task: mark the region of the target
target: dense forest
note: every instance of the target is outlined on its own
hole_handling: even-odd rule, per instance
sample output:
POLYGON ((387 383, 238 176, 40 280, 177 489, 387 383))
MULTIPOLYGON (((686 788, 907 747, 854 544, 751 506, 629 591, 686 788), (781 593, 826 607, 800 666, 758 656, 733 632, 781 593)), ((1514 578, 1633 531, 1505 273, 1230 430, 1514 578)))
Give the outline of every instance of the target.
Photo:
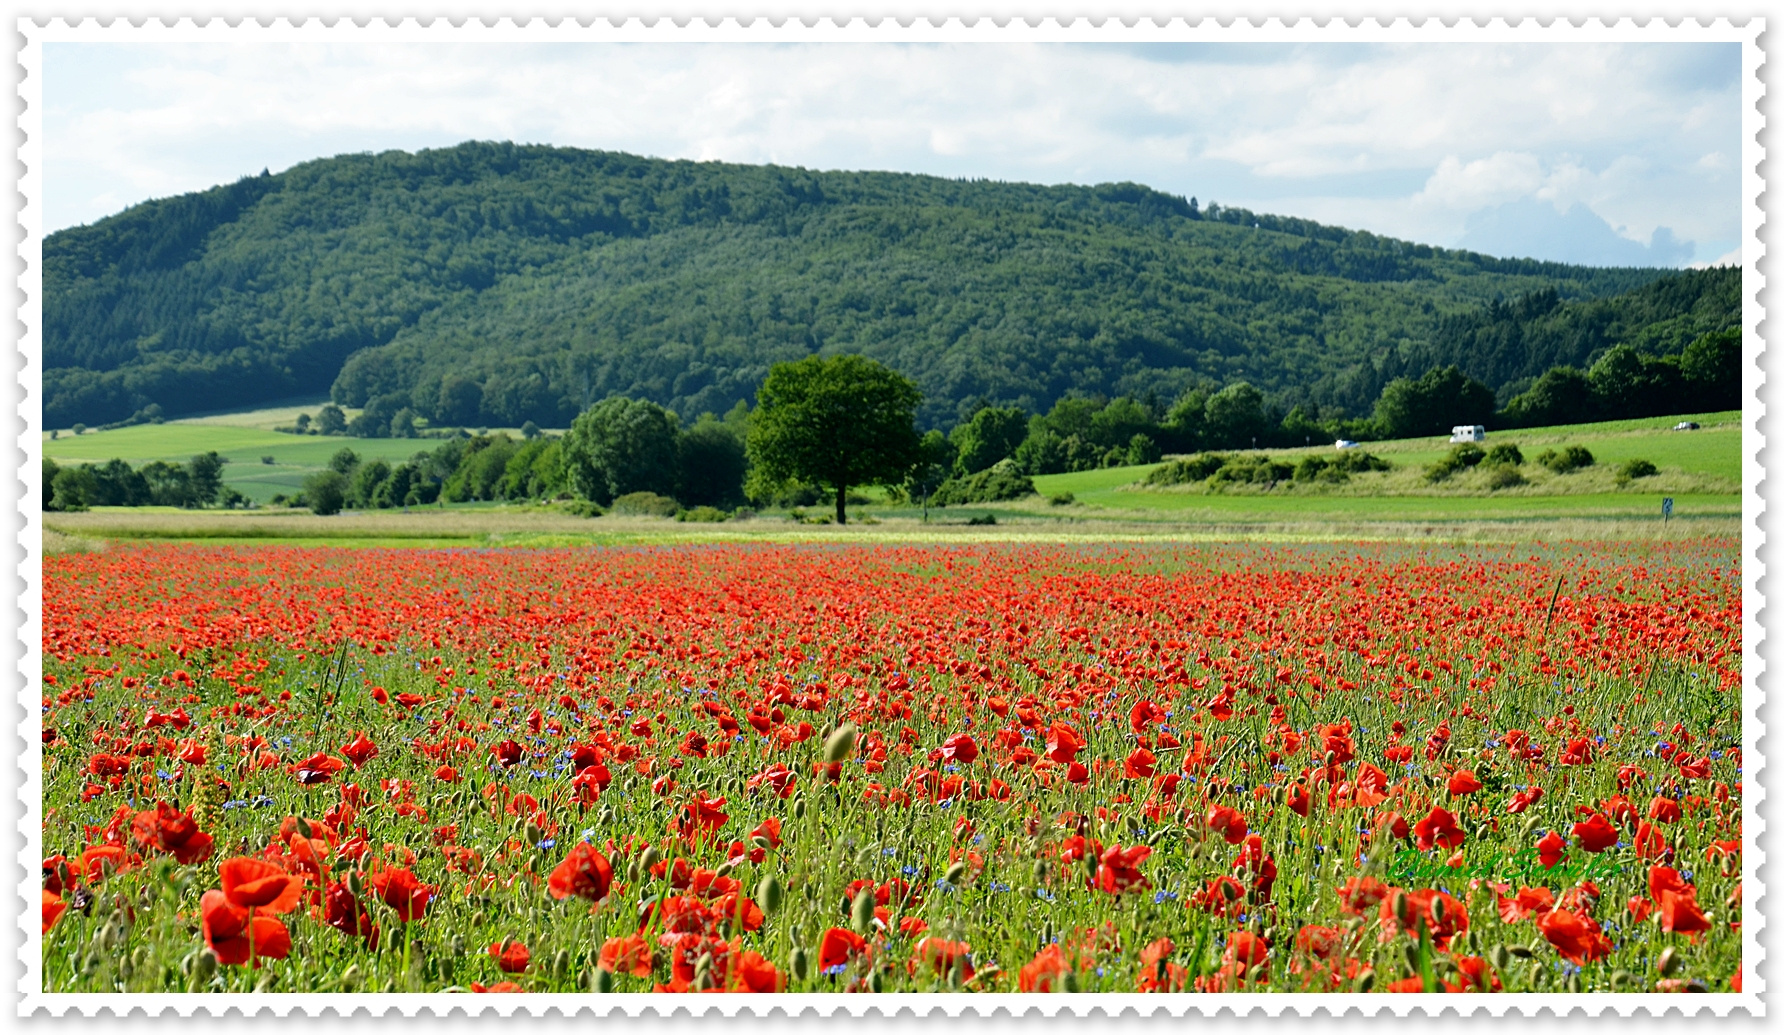
POLYGON ((672 161, 560 148, 470 143, 443 150, 338 156, 203 192, 140 204, 111 218, 52 234, 44 244, 46 426, 114 423, 156 405, 167 416, 329 390, 339 404, 412 414, 435 425, 563 427, 592 403, 616 394, 653 401, 689 418, 751 399, 770 365, 814 353, 864 352, 915 380, 923 392, 922 426, 947 429, 988 403, 1044 414, 1069 397, 1176 399, 1199 386, 1254 385, 1276 410, 1363 417, 1390 381, 1453 363, 1507 400, 1555 364, 1585 367, 1610 343, 1668 355, 1738 315, 1739 271, 1691 275, 1489 258, 1171 196, 1138 185, 1052 186, 672 161))

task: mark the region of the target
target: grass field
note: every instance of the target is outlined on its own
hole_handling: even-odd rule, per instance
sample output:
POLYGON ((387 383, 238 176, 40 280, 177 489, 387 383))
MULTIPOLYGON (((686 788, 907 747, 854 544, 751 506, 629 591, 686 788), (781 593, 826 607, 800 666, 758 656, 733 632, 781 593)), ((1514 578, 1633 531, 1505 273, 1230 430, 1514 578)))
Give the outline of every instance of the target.
MULTIPOLYGON (((482 503, 421 511, 318 518, 279 510, 230 513, 142 510, 49 516, 60 548, 110 539, 171 538, 255 542, 327 542, 360 545, 569 545, 594 543, 768 541, 914 541, 1148 538, 1348 538, 1483 540, 1585 538, 1639 539, 1738 535, 1740 443, 1739 413, 1730 412, 1530 430, 1488 437, 1518 443, 1528 459, 1552 445, 1583 444, 1599 458, 1595 468, 1560 477, 1527 463, 1531 485, 1489 493, 1464 474, 1436 488, 1424 485, 1420 471, 1450 448, 1442 437, 1370 443, 1365 448, 1397 465, 1395 472, 1357 477, 1350 485, 1310 492, 1301 486, 1211 494, 1199 489, 1142 490, 1138 485, 1157 464, 1036 477, 1041 498, 984 506, 935 509, 925 524, 914 509, 876 502, 851 509, 852 518, 876 523, 842 528, 795 524, 782 513, 718 526, 610 517, 592 521, 533 506, 482 503), (1656 462, 1662 474, 1621 488, 1614 483, 1614 467, 1635 456, 1656 462), (963 528, 970 516, 996 515, 999 526, 963 528), (1676 500, 1673 521, 1661 527, 1661 496, 1676 500), (1703 425, 1694 433, 1669 430, 1681 418, 1703 425), (1052 507, 1043 498, 1070 492, 1075 503, 1052 507)), ((47 439, 46 454, 59 462, 182 460, 211 449, 228 458, 225 482, 259 503, 293 492, 343 446, 366 457, 399 461, 438 444, 432 440, 298 436, 269 430, 311 409, 297 405, 47 439)), ((1332 450, 1321 447, 1266 452, 1291 461, 1332 450)))

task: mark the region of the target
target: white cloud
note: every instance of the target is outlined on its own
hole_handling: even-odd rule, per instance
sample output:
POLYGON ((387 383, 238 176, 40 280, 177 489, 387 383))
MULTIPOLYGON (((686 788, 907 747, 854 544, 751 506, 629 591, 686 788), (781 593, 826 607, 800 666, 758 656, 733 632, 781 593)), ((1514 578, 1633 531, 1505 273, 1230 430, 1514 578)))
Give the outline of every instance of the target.
POLYGON ((1579 202, 1641 239, 1663 225, 1694 241, 1732 240, 1738 232, 1738 172, 1725 157, 1739 154, 1738 51, 1696 47, 1484 46, 1231 48, 1181 52, 1098 46, 505 46, 415 45, 76 47, 50 47, 46 81, 47 228, 96 219, 131 201, 210 186, 246 174, 347 151, 446 146, 472 137, 591 147, 670 157, 924 172, 1040 182, 1134 180, 1182 194, 1323 219, 1443 244, 1455 241, 1469 212, 1531 195, 1565 209, 1579 202))

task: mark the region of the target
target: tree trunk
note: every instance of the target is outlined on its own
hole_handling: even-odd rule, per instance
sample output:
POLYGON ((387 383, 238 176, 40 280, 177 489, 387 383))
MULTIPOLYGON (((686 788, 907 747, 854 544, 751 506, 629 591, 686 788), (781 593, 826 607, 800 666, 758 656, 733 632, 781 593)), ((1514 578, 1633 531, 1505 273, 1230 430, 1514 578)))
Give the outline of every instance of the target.
POLYGON ((836 489, 835 506, 836 521, 838 525, 846 525, 846 485, 839 484, 836 489))

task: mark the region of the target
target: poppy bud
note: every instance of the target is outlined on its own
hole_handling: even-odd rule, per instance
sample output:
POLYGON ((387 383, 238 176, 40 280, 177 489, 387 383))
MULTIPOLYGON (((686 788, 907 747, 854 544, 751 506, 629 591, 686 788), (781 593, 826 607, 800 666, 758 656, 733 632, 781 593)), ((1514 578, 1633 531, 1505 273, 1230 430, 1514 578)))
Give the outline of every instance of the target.
POLYGON ((1521 945, 1512 945, 1507 950, 1511 956, 1521 959, 1525 959, 1530 958, 1533 954, 1529 947, 1521 945))
POLYGON ((346 879, 346 884, 349 891, 357 898, 363 893, 364 888, 362 879, 358 870, 350 870, 346 879))
POLYGON ((874 919, 875 901, 874 892, 870 887, 859 892, 854 898, 851 908, 851 924, 857 933, 865 935, 870 931, 874 919))
POLYGON ((1681 956, 1676 947, 1669 947, 1661 952, 1656 962, 1656 969, 1663 975, 1670 975, 1678 970, 1682 962, 1681 956))
POLYGON ((964 879, 967 871, 967 863, 963 859, 951 865, 943 877, 950 885, 960 885, 964 879))
POLYGON ((792 812, 795 819, 802 819, 806 816, 807 808, 805 798, 800 798, 794 802, 792 812))
POLYGON ((844 724, 826 738, 823 747, 823 761, 827 764, 841 762, 851 754, 854 748, 857 734, 856 727, 852 724, 844 724))
POLYGON ((795 946, 790 953, 789 962, 789 971, 796 980, 802 981, 807 978, 809 970, 807 953, 803 947, 795 946))
POLYGON ((1407 942, 1402 948, 1408 967, 1410 967, 1415 973, 1418 969, 1420 950, 1416 943, 1407 942))
POLYGON ((1097 857, 1094 853, 1088 853, 1084 857, 1087 871, 1090 879, 1094 881, 1098 873, 1099 861, 1097 857))
POLYGON ((1067 971, 1063 980, 1063 986, 1065 991, 1069 993, 1075 993, 1080 991, 1080 982, 1076 971, 1067 971))
POLYGON ((344 992, 353 992, 357 987, 360 980, 360 971, 356 963, 349 966, 337 979, 337 987, 344 992))
POLYGON ((1619 969, 1613 973, 1611 979, 1613 987, 1617 989, 1625 989, 1634 984, 1635 980, 1634 975, 1628 971, 1619 969))
POLYGON ((614 976, 612 971, 602 967, 597 967, 592 972, 590 980, 591 991, 598 993, 612 993, 614 985, 614 976))
POLYGON ((1044 883, 1048 875, 1048 866, 1046 861, 1042 859, 1037 859, 1034 864, 1033 868, 1034 878, 1037 883, 1044 883))
POLYGON ((765 837, 760 835, 750 837, 749 842, 753 847, 766 850, 772 847, 772 843, 765 837))
POLYGON ((1503 944, 1495 944, 1488 953, 1488 960, 1496 970, 1503 971, 1509 966, 1511 958, 1510 953, 1503 944))
POLYGON ((1372 990, 1375 980, 1375 971, 1371 968, 1363 971, 1358 975, 1353 984, 1354 990, 1360 993, 1366 993, 1372 990))
POLYGON ((651 870, 661 858, 660 851, 654 846, 648 846, 637 862, 641 873, 651 870))
POLYGON ((1724 854, 1720 860, 1719 865, 1719 870, 1724 877, 1732 877, 1739 871, 1739 862, 1737 857, 1731 854, 1724 854))
POLYGON ((872 992, 878 993, 883 991, 884 980, 882 971, 875 970, 870 977, 869 982, 869 987, 872 992))
POLYGON ((782 903, 784 893, 782 884, 777 876, 771 874, 764 876, 757 889, 756 902, 766 915, 772 915, 778 911, 782 903))
POLYGON ((1397 889, 1390 900, 1390 911, 1394 918, 1403 925, 1408 923, 1409 899, 1405 892, 1397 889))
POLYGON ((1444 898, 1440 896, 1431 901, 1431 910, 1433 918, 1440 926, 1444 921, 1447 910, 1444 898))
POLYGON ((208 982, 215 973, 219 962, 218 957, 207 947, 195 958, 193 967, 194 975, 200 982, 208 982))

